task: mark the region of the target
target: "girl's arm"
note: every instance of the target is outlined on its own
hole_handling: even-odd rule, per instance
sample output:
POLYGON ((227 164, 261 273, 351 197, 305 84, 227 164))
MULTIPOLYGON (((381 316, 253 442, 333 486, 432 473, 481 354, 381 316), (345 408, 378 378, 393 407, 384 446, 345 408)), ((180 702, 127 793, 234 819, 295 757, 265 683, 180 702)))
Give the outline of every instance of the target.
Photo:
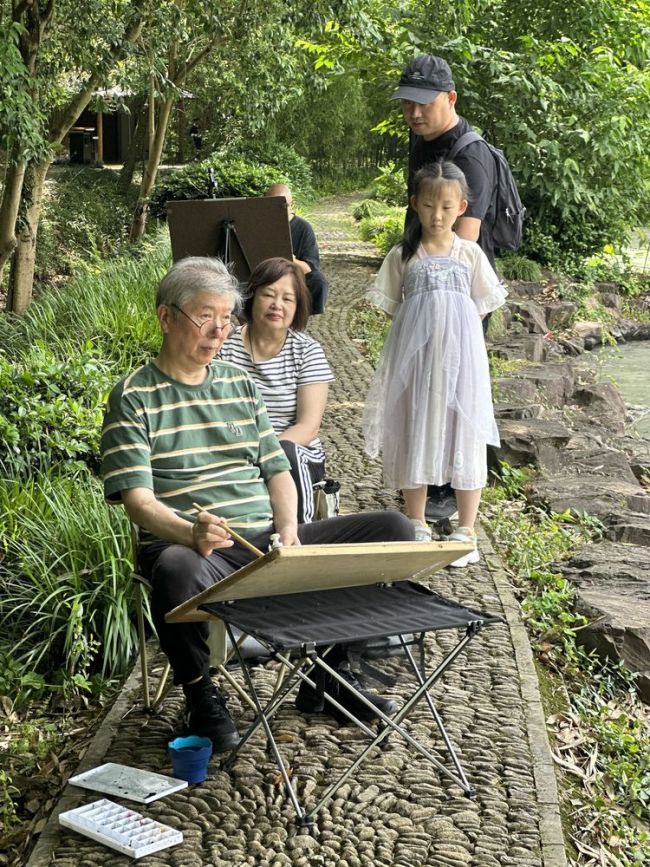
POLYGON ((390 316, 394 316, 402 300, 402 291, 404 271, 406 263, 402 262, 401 255, 401 245, 397 245, 390 250, 383 263, 375 279, 366 293, 366 300, 378 307, 390 316))
POLYGON ((297 397, 296 422, 278 435, 279 440, 288 440, 301 445, 307 446, 318 436, 327 400, 329 383, 314 383, 297 387, 297 397))
POLYGON ((472 257, 471 268, 472 274, 471 295, 481 318, 504 304, 508 293, 505 287, 491 265, 484 252, 477 245, 473 244, 465 250, 467 255, 472 257))

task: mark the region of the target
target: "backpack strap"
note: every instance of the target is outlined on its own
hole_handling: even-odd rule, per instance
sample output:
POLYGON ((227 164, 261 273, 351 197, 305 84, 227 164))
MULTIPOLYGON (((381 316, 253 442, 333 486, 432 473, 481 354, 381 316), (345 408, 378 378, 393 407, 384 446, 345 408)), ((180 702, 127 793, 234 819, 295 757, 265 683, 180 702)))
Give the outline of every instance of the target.
POLYGON ((472 143, 478 141, 486 141, 476 131, 470 130, 459 137, 446 155, 446 160, 453 161, 456 156, 467 146, 472 143))

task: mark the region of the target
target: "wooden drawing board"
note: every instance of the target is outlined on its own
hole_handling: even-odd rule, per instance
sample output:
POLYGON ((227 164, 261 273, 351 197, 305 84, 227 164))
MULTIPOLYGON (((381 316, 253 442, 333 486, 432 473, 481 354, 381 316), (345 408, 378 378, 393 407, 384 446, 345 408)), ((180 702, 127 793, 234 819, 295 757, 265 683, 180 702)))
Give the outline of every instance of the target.
POLYGON ((235 274, 242 283, 248 281, 251 272, 263 259, 278 256, 291 260, 293 256, 286 199, 282 196, 274 197, 213 199, 205 200, 171 200, 167 202, 167 214, 174 262, 188 256, 223 257, 224 221, 231 221, 234 227, 230 237, 230 259, 235 274))
POLYGON ((198 609, 201 605, 213 602, 227 602, 239 599, 270 596, 407 580, 426 572, 435 572, 471 550, 471 544, 460 542, 383 542, 376 543, 297 546, 277 548, 243 567, 224 579, 167 613, 165 620, 170 623, 184 622, 209 619, 209 614, 198 609))

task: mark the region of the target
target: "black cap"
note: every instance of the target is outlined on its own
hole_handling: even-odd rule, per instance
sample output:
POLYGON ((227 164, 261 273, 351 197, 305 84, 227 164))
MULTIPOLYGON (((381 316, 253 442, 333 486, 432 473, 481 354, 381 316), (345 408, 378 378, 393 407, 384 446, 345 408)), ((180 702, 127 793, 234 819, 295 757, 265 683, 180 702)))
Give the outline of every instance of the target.
POLYGON ((440 92, 449 92, 455 90, 455 86, 449 65, 441 58, 430 55, 420 55, 412 60, 404 70, 399 82, 399 86, 391 98, 407 100, 421 104, 427 104, 434 100, 440 92))

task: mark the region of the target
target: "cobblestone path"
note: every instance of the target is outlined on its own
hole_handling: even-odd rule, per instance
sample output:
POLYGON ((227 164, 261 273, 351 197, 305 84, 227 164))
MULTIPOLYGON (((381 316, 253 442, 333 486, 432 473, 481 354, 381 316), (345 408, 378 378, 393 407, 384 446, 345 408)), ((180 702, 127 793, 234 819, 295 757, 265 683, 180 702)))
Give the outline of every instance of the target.
MULTIPOLYGON (((429 578, 430 586, 445 597, 505 616, 508 623, 483 630, 446 674, 434 693, 451 737, 478 795, 468 801, 457 786, 422 761, 396 736, 351 778, 319 816, 312 832, 295 829, 292 810, 277 783, 277 772, 264 750, 264 741, 259 732, 227 775, 213 758, 208 781, 142 808, 145 814, 183 830, 184 844, 142 859, 142 867, 197 867, 232 864, 265 867, 453 867, 562 867, 565 863, 559 827, 556 793, 531 653, 510 588, 487 540, 482 538, 482 563, 467 570, 446 570, 429 578)), ((359 421, 370 369, 347 334, 349 308, 359 300, 378 263, 370 246, 351 241, 345 212, 350 200, 322 204, 313 217, 322 240, 324 264, 332 285, 328 313, 312 321, 311 331, 323 344, 336 374, 323 433, 329 457, 328 473, 341 480, 344 511, 396 507, 395 493, 382 489, 380 468, 363 455, 359 421)), ((183 705, 180 690, 172 689, 159 716, 148 717, 138 711, 138 676, 134 672, 84 760, 84 769, 108 760, 171 773, 165 746, 173 733, 183 705)), ((365 736, 353 727, 340 727, 328 717, 303 716, 286 704, 273 724, 291 764, 300 797, 314 800, 334 772, 346 766, 365 736)), ((122 867, 131 861, 67 830, 61 834, 52 821, 27 867, 122 867)), ((407 726, 442 762, 447 762, 426 707, 416 707, 407 726)), ((429 657, 436 661, 456 643, 455 634, 442 632, 427 639, 429 657)), ((59 810, 95 799, 95 795, 68 787, 59 810)), ((270 694, 274 671, 260 666, 254 675, 262 693, 270 694)), ((252 715, 233 694, 230 702, 236 719, 247 721, 252 715)), ((385 693, 402 699, 409 691, 399 684, 385 693)), ((390 667, 401 672, 401 661, 391 660, 390 667)), ((162 668, 159 656, 151 663, 154 670, 162 668)))

